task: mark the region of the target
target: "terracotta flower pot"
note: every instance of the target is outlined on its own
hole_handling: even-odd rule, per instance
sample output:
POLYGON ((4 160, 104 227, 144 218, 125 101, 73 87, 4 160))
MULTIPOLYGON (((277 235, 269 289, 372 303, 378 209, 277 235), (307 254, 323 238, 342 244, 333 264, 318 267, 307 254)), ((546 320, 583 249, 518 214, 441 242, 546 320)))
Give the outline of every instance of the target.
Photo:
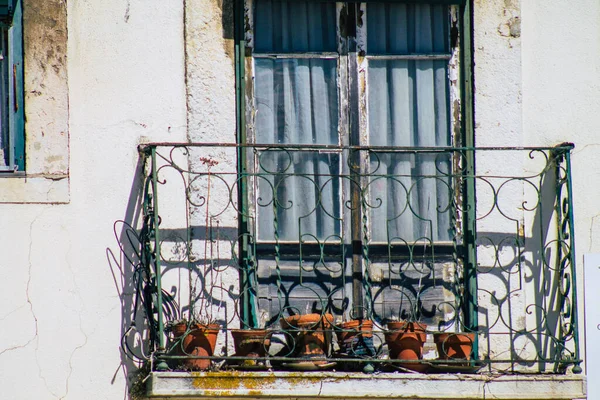
POLYGON ((370 320, 352 320, 343 323, 337 327, 341 330, 336 331, 337 340, 342 352, 353 356, 366 356, 370 357, 375 355, 375 351, 373 343, 373 322, 370 320))
POLYGON ((453 333, 449 332, 447 333, 434 333, 434 341, 437 347, 439 358, 443 360, 454 359, 462 359, 471 360, 471 354, 475 337, 475 333, 453 333))
MULTIPOLYGON (((211 324, 207 325, 196 323, 189 325, 189 332, 187 323, 180 323, 173 326, 172 329, 174 340, 177 344, 175 348, 175 354, 185 356, 200 356, 205 357, 213 355, 215 348, 220 326, 216 324, 211 324)), ((184 368, 192 370, 204 370, 210 368, 210 359, 203 359, 189 358, 183 360, 181 364, 184 368)))
POLYGON ((299 357, 322 357, 326 356, 330 347, 331 339, 331 329, 334 315, 328 314, 323 315, 315 313, 313 314, 297 315, 291 316, 280 321, 282 328, 290 333, 293 340, 291 344, 294 348, 295 355, 299 357))
POLYGON ((236 356, 254 358, 265 357, 269 349, 271 343, 270 338, 270 332, 264 329, 241 329, 237 330, 232 330, 231 333, 233 337, 236 356))
POLYGON ((385 333, 385 339, 388 346, 390 359, 413 361, 408 363, 398 364, 402 367, 416 371, 422 372, 425 367, 415 361, 423 360, 423 346, 426 341, 426 324, 415 322, 398 321, 400 322, 391 322, 387 324, 388 329, 385 333))

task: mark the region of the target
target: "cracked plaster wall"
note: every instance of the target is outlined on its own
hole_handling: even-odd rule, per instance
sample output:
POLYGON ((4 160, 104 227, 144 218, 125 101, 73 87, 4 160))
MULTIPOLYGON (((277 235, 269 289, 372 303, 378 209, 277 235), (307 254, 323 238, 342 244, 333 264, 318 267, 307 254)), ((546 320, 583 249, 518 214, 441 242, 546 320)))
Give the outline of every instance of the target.
MULTIPOLYGON (((121 302, 131 294, 120 295, 122 278, 118 274, 114 279, 107 259, 106 248, 118 251, 112 223, 127 217, 131 223, 138 211, 135 207, 140 180, 135 176, 138 161, 137 144, 141 141, 186 141, 186 113, 183 26, 183 3, 179 1, 141 0, 72 1, 56 0, 25 0, 25 18, 38 21, 27 26, 45 24, 49 29, 41 31, 26 28, 25 47, 28 52, 26 70, 27 146, 38 147, 42 154, 29 164, 45 173, 50 170, 70 174, 70 197, 60 199, 64 204, 0 204, 0 250, 2 257, 3 289, 0 293, 0 369, 1 399, 126 399, 126 371, 121 364, 120 343, 122 315, 121 302), (50 12, 51 5, 62 9, 66 19, 54 18, 50 12), (49 139, 49 132, 69 135, 70 141, 49 139), (61 37, 65 40, 59 53, 55 42, 61 37), (62 102, 68 98, 68 115, 62 102), (65 91, 52 89, 65 86, 65 91), (64 155, 61 162, 55 155, 64 155)), ((27 187, 20 187, 21 193, 29 194, 27 187)))

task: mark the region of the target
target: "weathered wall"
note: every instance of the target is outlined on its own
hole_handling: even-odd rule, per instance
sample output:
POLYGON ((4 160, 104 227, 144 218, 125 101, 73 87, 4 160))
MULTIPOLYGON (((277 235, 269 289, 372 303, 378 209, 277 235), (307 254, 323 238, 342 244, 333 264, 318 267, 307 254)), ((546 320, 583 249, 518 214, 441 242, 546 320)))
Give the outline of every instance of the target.
POLYGON ((600 145, 600 137, 598 133, 600 126, 600 24, 600 3, 589 0, 575 4, 556 1, 545 2, 539 1, 523 2, 523 120, 524 141, 528 144, 552 145, 567 141, 576 144, 572 157, 573 169, 577 253, 580 263, 584 253, 600 251, 600 219, 598 213, 600 209, 595 192, 600 185, 600 159, 597 155, 600 145))
MULTIPOLYGON (((140 212, 135 207, 140 186, 137 145, 142 140, 184 141, 186 137, 186 116, 182 2, 154 0, 113 0, 101 1, 25 0, 26 100, 28 172, 41 174, 70 174, 70 195, 58 198, 63 204, 0 204, 0 246, 3 289, 0 293, 0 369, 1 397, 9 399, 117 399, 125 397, 127 374, 133 371, 131 362, 121 357, 119 345, 123 327, 122 313, 131 300, 131 288, 123 288, 123 273, 115 261, 108 261, 107 248, 113 250, 120 262, 112 226, 116 220, 125 219, 132 222, 140 212)), ((22 182, 20 193, 27 198, 33 191, 43 197, 40 201, 52 201, 53 185, 40 190, 26 187, 34 178, 0 179, 0 191, 4 197, 4 181, 22 182)), ((67 178, 47 181, 67 183, 67 178)), ((30 201, 23 197, 13 201, 30 201)))
POLYGON ((520 0, 475 0, 474 6, 475 88, 475 141, 477 146, 518 146, 523 144, 522 125, 522 96, 520 18, 520 0))
MULTIPOLYGON (((523 137, 526 144, 554 145, 565 141, 575 143, 575 148, 572 154, 572 165, 575 235, 579 289, 583 288, 583 254, 600 252, 600 205, 597 193, 600 186, 600 136, 598 132, 600 125, 600 35, 600 2, 589 0, 575 2, 545 1, 523 1, 522 11, 523 21, 522 39, 523 81, 523 137)), ((579 300, 581 324, 583 328, 583 299, 580 295, 579 300)), ((583 338, 583 329, 579 331, 583 338)))
MULTIPOLYGON (((185 4, 186 16, 186 65, 188 120, 188 137, 190 141, 202 143, 236 143, 236 123, 233 0, 187 0, 185 4)), ((236 190, 232 190, 235 180, 232 176, 226 184, 217 178, 211 181, 196 180, 194 186, 199 196, 206 196, 206 202, 202 206, 191 209, 190 222, 193 227, 192 258, 197 261, 200 270, 209 270, 212 263, 222 264, 222 273, 214 276, 210 286, 233 287, 237 291, 239 274, 231 257, 231 248, 237 237, 237 214, 229 204, 236 204, 236 190), (212 219, 208 215, 207 210, 226 209, 225 212, 212 219), (210 231, 214 240, 208 243, 202 239, 210 231)), ((236 171, 237 163, 236 148, 192 148, 189 159, 190 168, 197 171, 206 170, 201 166, 208 161, 216 164, 210 169, 215 172, 236 171)), ((211 294, 217 299, 225 299, 227 306, 204 309, 196 308, 197 318, 227 320, 236 328, 238 323, 232 320, 236 308, 227 291, 215 289, 211 294)), ((224 335, 219 335, 218 348, 224 344, 224 335)), ((227 342, 231 348, 233 344, 231 339, 227 342)))
POLYGON ((27 109, 27 169, 28 175, 42 174, 57 179, 68 174, 69 168, 68 139, 68 97, 67 74, 67 27, 66 2, 56 1, 25 1, 23 6, 25 30, 24 49, 27 81, 25 89, 27 109))
POLYGON ((220 142, 235 143, 235 92, 233 0, 187 0, 186 5, 186 66, 189 139, 195 142, 220 142))

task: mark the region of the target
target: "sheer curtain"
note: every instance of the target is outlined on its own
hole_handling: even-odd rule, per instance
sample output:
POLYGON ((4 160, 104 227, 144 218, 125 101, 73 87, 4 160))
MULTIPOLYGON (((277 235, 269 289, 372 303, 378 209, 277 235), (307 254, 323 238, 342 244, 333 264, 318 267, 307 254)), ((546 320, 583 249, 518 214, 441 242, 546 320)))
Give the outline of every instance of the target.
MULTIPOLYGON (((335 4, 260 0, 256 2, 254 35, 255 101, 255 122, 256 144, 338 144, 338 117, 337 58, 310 57, 289 53, 318 52, 333 52, 337 51, 336 38, 335 4)), ((261 240, 273 240, 276 233, 280 240, 306 241, 327 239, 340 234, 340 181, 334 175, 339 174, 339 155, 297 150, 283 151, 264 151, 258 157, 258 200, 256 206, 258 213, 258 235, 261 240)))
MULTIPOLYGON (((369 141, 372 146, 421 146, 430 147, 450 145, 450 129, 447 60, 415 59, 370 59, 368 70, 368 83, 369 141)), ((370 197, 372 235, 373 241, 412 242, 418 240, 448 240, 450 236, 450 205, 452 198, 451 182, 447 175, 450 171, 450 159, 449 155, 422 154, 404 155, 389 153, 372 154, 370 165, 371 178, 370 197)), ((448 6, 392 3, 367 3, 367 55, 396 55, 449 53, 448 6)))

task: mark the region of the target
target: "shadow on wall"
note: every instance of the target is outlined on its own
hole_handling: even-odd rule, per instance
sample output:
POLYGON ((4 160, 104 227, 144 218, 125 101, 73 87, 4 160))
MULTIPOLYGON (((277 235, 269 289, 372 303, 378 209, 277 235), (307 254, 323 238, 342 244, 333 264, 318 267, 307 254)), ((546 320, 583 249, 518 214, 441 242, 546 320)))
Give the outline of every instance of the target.
MULTIPOLYGON (((568 237, 570 232, 566 231, 565 216, 557 215, 557 210, 563 207, 564 195, 560 195, 559 187, 565 180, 556 175, 556 160, 551 159, 542 173, 533 177, 519 180, 524 187, 533 188, 536 202, 523 202, 522 207, 523 216, 514 220, 516 226, 524 226, 514 232, 478 232, 478 258, 482 252, 493 253, 493 265, 478 265, 479 297, 479 317, 480 349, 484 357, 497 360, 496 368, 504 372, 534 371, 539 372, 564 372, 565 367, 564 358, 569 355, 575 357, 569 347, 571 322, 566 312, 570 296, 565 272, 570 270, 568 237), (531 230, 529 236, 524 232, 527 225, 531 230), (497 352, 498 346, 506 351, 497 352), (564 231, 557 234, 557 228, 564 231)), ((500 208, 502 200, 498 195, 496 207, 500 208)))
POLYGON ((221 11, 222 27, 222 34, 224 39, 234 39, 234 9, 233 0, 215 0, 221 11))
POLYGON ((135 398, 135 390, 144 386, 142 380, 145 376, 144 369, 149 358, 148 351, 149 343, 144 337, 148 330, 144 313, 144 307, 149 303, 145 301, 143 293, 136 289, 147 279, 141 266, 141 244, 140 236, 133 227, 141 225, 144 181, 144 158, 142 155, 138 160, 124 219, 115 222, 113 228, 119 251, 115 252, 110 248, 106 249, 108 263, 121 304, 121 348, 120 353, 121 363, 110 383, 114 384, 118 372, 121 368, 128 384, 123 399, 130 399, 135 398))
MULTIPOLYGON (((153 260, 143 260, 143 249, 151 245, 152 233, 148 232, 149 221, 143 221, 148 211, 144 212, 144 193, 148 193, 146 185, 151 184, 150 178, 146 174, 145 168, 146 158, 141 154, 137 164, 124 218, 115 222, 113 228, 115 237, 119 250, 106 249, 107 260, 121 304, 121 332, 120 354, 121 362, 110 383, 115 383, 117 375, 121 369, 127 382, 124 399, 137 399, 145 395, 145 379, 150 370, 150 363, 153 349, 160 347, 155 341, 159 338, 156 306, 156 283, 148 267, 153 260)), ((188 263, 190 247, 182 241, 190 233, 193 240, 207 240, 209 229, 205 226, 192 226, 188 233, 188 229, 161 229, 163 244, 167 243, 184 254, 184 259, 175 261, 161 257, 163 275, 172 270, 188 271, 199 278, 198 288, 199 292, 190 292, 196 298, 190 299, 190 305, 200 301, 207 307, 225 308, 225 302, 212 294, 214 283, 210 285, 203 280, 224 268, 238 262, 232 258, 223 258, 218 261, 201 258, 188 263)), ((187 305, 180 306, 177 301, 181 295, 178 287, 172 286, 169 291, 162 289, 164 322, 173 321, 188 317, 194 313, 187 305)), ((222 240, 229 240, 237 235, 237 229, 221 227, 219 233, 222 240)), ((239 295, 233 287, 220 287, 235 303, 235 310, 238 308, 239 295)), ((223 318, 215 318, 215 322, 224 327, 231 318, 227 315, 223 318)))

